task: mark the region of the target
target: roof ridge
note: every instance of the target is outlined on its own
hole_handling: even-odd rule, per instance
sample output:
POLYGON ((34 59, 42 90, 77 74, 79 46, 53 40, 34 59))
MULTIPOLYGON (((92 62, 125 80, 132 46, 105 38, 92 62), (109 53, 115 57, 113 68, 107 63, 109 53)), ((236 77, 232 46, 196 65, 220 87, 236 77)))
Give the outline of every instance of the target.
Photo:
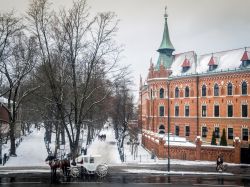
MULTIPOLYGON (((239 48, 227 50, 219 51, 217 52, 207 53, 199 55, 197 56, 204 56, 213 54, 226 53, 224 52, 236 51, 242 49, 243 49, 244 51, 245 47, 241 48, 239 48)), ((250 47, 246 47, 246 48, 250 48, 250 47)))

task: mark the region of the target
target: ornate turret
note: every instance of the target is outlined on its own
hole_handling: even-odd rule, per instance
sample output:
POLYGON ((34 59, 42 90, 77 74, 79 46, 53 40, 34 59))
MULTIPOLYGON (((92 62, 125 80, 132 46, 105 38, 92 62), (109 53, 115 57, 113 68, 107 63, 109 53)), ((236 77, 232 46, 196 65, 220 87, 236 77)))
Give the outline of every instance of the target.
POLYGON ((174 48, 170 40, 168 27, 167 20, 168 16, 166 12, 166 8, 165 7, 165 12, 164 16, 165 20, 165 24, 164 29, 162 41, 160 46, 157 52, 159 52, 159 57, 157 62, 156 69, 160 70, 159 69, 161 64, 163 64, 164 67, 168 69, 171 67, 173 61, 173 57, 172 54, 175 49, 174 48))

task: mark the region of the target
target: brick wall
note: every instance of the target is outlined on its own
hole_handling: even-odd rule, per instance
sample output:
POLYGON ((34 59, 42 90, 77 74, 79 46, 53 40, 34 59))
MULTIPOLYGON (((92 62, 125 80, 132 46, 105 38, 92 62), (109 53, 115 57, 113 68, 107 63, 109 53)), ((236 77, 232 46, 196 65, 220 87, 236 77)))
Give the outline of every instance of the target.
MULTIPOLYGON (((171 145, 169 150, 171 159, 190 160, 197 160, 216 161, 218 155, 223 155, 224 159, 225 162, 234 163, 240 163, 240 147, 241 147, 239 139, 236 138, 234 143, 234 147, 232 146, 210 146, 202 145, 202 141, 201 140, 198 136, 194 145, 195 146, 181 146, 171 145)), ((167 158, 168 151, 168 147, 165 140, 156 136, 152 133, 143 133, 142 138, 142 143, 145 148, 150 151, 154 151, 158 158, 167 158)))

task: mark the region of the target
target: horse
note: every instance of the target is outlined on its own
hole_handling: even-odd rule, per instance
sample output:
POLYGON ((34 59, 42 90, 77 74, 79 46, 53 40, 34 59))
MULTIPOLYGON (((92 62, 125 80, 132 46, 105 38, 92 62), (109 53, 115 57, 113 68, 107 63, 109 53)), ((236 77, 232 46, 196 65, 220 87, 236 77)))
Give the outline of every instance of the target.
POLYGON ((101 134, 103 135, 98 135, 98 140, 103 141, 107 140, 106 139, 106 134, 101 134))
POLYGON ((63 175, 67 177, 68 176, 69 176, 70 161, 67 159, 62 159, 64 160, 60 160, 60 166, 59 166, 61 170, 62 168, 63 174, 63 175))
POLYGON ((46 163, 47 161, 51 169, 51 179, 54 181, 56 181, 57 178, 56 175, 57 168, 61 167, 60 166, 60 161, 55 157, 57 156, 50 155, 45 159, 46 163))

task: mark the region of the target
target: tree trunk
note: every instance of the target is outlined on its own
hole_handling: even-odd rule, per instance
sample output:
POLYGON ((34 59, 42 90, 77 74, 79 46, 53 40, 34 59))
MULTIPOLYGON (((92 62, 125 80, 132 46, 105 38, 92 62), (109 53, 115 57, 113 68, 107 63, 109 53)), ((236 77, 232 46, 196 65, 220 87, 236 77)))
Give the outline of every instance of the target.
POLYGON ((15 139, 15 133, 14 126, 15 128, 14 122, 10 122, 10 141, 11 145, 10 150, 10 156, 16 156, 16 152, 15 139))
POLYGON ((65 131, 63 127, 61 125, 61 144, 64 145, 65 145, 65 131))

